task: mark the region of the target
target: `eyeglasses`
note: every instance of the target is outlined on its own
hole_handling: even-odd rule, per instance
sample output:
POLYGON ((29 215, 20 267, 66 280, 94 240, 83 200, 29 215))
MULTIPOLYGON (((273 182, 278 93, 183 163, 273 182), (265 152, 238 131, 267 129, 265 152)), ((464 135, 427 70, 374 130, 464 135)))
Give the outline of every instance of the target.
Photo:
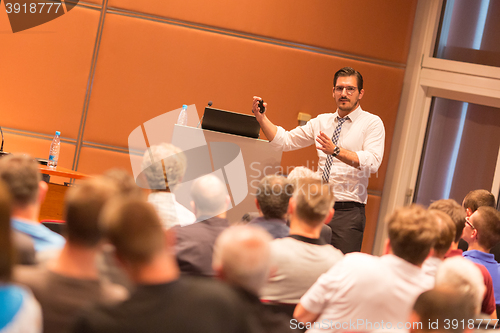
POLYGON ((476 229, 470 222, 469 220, 471 219, 469 217, 465 217, 467 218, 465 219, 467 224, 474 230, 476 229))
POLYGON ((350 95, 354 94, 355 90, 356 92, 357 87, 351 86, 335 86, 334 90, 336 94, 342 94, 345 88, 347 94, 350 95))

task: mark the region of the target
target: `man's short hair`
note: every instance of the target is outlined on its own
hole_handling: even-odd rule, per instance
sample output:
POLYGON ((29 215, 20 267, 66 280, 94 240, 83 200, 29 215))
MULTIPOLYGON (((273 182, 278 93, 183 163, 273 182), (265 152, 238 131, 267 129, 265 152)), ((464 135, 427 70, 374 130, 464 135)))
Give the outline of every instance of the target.
POLYGON ((500 242, 500 212, 494 208, 486 206, 480 206, 474 214, 476 214, 473 222, 474 227, 477 229, 477 240, 479 244, 483 247, 488 250, 500 242))
POLYGON ((246 225, 229 227, 220 234, 215 243, 214 248, 214 252, 212 264, 215 271, 222 271, 224 279, 229 283, 243 288, 257 295, 266 282, 269 277, 270 271, 270 243, 272 239, 268 232, 258 226, 246 225))
POLYGON ((103 175, 104 178, 113 182, 118 188, 119 194, 129 197, 141 198, 145 198, 145 194, 142 188, 139 187, 134 179, 128 172, 123 169, 118 168, 114 168, 105 172, 103 175))
POLYGON ((270 175, 265 177, 261 180, 257 189, 256 196, 261 211, 266 219, 282 219, 287 212, 289 200, 293 194, 294 190, 293 186, 285 177, 277 175, 270 175))
POLYGON ((293 195, 295 203, 295 210, 298 218, 312 226, 316 226, 322 223, 335 203, 332 188, 328 185, 323 183, 319 180, 309 178, 299 181, 293 195))
POLYGON ((335 87, 338 79, 340 77, 346 77, 355 76, 357 80, 357 87, 360 92, 363 88, 363 78, 361 74, 357 71, 354 69, 350 67, 344 67, 337 71, 334 76, 333 82, 333 86, 335 87))
POLYGON ((68 189, 65 199, 65 210, 64 215, 66 223, 66 235, 68 243, 89 247, 96 246, 101 239, 102 235, 98 221, 99 215, 107 200, 118 193, 118 189, 111 181, 101 177, 97 177, 91 179, 85 180, 77 185, 68 189))
POLYGON ((461 238, 465 224, 466 213, 464 208, 458 204, 455 200, 451 199, 443 199, 433 202, 429 207, 430 210, 438 210, 443 212, 447 214, 452 220, 455 226, 455 237, 454 242, 457 243, 461 238))
POLYGON ((476 264, 460 256, 456 256, 444 260, 440 265, 436 273, 436 279, 435 283, 436 287, 446 287, 451 289, 457 294, 461 294, 467 297, 473 308, 473 312, 478 314, 481 309, 482 302, 486 288, 484 282, 484 277, 476 264))
POLYGON ((14 248, 12 236, 10 220, 11 210, 11 197, 6 186, 3 181, 0 180, 0 282, 6 282, 10 281, 12 273, 12 269, 15 260, 14 255, 14 248))
POLYGON ((209 174, 199 178, 193 183, 191 190, 191 196, 196 208, 197 217, 204 216, 212 217, 225 212, 227 208, 226 200, 228 195, 226 186, 220 179, 213 175, 209 174))
POLYGON ((441 211, 433 209, 429 209, 429 213, 434 216, 436 223, 438 233, 436 242, 433 247, 434 251, 434 255, 437 257, 443 257, 449 250, 451 245, 455 238, 455 234, 456 230, 455 225, 450 217, 445 213, 441 211))
POLYGON ((465 325, 451 325, 452 323, 468 323, 469 319, 473 318, 474 314, 471 308, 470 301, 464 296, 446 288, 437 288, 423 292, 417 299, 414 305, 413 309, 419 318, 419 322, 411 324, 417 325, 423 332, 439 332, 462 333, 467 326, 465 325), (436 326, 431 327, 431 323, 435 323, 436 326), (451 324, 446 326, 447 323, 451 324))
POLYGON ((0 159, 0 177, 5 183, 11 195, 13 204, 17 207, 23 208, 30 204, 36 203, 39 189, 39 183, 41 180, 41 174, 38 168, 37 162, 31 157, 27 155, 13 154, 14 155, 4 156, 0 159))
POLYGON ((419 205, 413 205, 397 209, 387 220, 389 238, 392 250, 395 255, 415 265, 421 265, 428 255, 436 240, 437 236, 437 229, 435 220, 426 209, 419 205))
POLYGON ((142 200, 121 197, 110 201, 104 208, 100 218, 100 222, 103 228, 106 237, 114 247, 117 255, 121 259, 126 261, 138 267, 151 261, 156 254, 163 250, 165 245, 165 235, 159 218, 152 205, 142 200))
POLYGON ((186 156, 180 148, 168 143, 161 143, 163 144, 152 146, 147 149, 143 157, 142 168, 151 190, 174 190, 177 185, 181 182, 186 170, 187 164, 186 156))
POLYGON ((465 209, 469 208, 474 213, 478 208, 483 206, 487 206, 495 208, 496 207, 495 203, 495 199, 494 195, 490 192, 486 190, 482 189, 477 189, 479 190, 474 190, 469 192, 465 197, 463 202, 463 206, 465 209))

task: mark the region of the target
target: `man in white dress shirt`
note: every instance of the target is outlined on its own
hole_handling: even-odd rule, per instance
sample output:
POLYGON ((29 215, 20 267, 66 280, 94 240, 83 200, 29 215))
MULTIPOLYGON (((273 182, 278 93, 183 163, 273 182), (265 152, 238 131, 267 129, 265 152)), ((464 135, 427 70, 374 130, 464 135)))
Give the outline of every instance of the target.
POLYGON ((436 223, 432 215, 421 206, 414 205, 396 210, 387 221, 389 239, 386 244, 385 255, 378 257, 362 253, 353 253, 346 256, 318 279, 314 285, 304 294, 294 312, 295 320, 291 322, 292 328, 307 328, 309 333, 350 331, 356 332, 404 330, 406 321, 410 314, 412 306, 419 294, 433 287, 434 282, 420 268, 434 244, 437 237, 436 223))
POLYGON ((188 209, 176 201, 173 191, 177 185, 181 183, 185 173, 187 165, 186 158, 182 150, 168 143, 163 143, 159 145, 152 146, 145 152, 142 165, 147 181, 152 192, 148 197, 148 202, 152 204, 157 212, 162 222, 163 227, 167 229, 177 225, 183 226, 193 224, 196 220, 195 215, 188 209))
MULTIPOLYGON (((259 103, 262 99, 254 95, 253 102, 253 112, 264 133, 272 145, 284 151, 294 150, 306 147, 316 143, 319 160, 319 172, 324 182, 330 183, 334 186, 335 200, 335 213, 329 225, 332 229, 332 245, 345 253, 360 251, 362 242, 365 223, 365 205, 367 201, 368 180, 371 173, 376 173, 382 161, 385 141, 385 130, 382 121, 379 117, 361 109, 360 102, 364 94, 363 85, 363 79, 360 73, 349 67, 344 67, 335 73, 333 81, 333 93, 337 106, 337 112, 322 114, 305 124, 287 132, 282 127, 274 125, 266 116, 266 112, 260 113, 259 103)), ((262 103, 266 109, 268 103, 262 103)))

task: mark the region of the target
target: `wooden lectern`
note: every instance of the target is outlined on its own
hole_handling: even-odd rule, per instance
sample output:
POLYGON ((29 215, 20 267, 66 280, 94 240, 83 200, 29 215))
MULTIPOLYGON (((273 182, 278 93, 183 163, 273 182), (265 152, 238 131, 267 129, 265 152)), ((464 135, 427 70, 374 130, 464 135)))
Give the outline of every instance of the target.
MULTIPOLYGON (((40 220, 62 220, 63 218, 64 197, 68 186, 48 182, 48 191, 45 200, 42 204, 39 217, 40 220)), ((43 165, 39 165, 39 169, 41 173, 46 175, 64 177, 70 179, 83 179, 89 177, 82 173, 60 167, 53 168, 43 165)))

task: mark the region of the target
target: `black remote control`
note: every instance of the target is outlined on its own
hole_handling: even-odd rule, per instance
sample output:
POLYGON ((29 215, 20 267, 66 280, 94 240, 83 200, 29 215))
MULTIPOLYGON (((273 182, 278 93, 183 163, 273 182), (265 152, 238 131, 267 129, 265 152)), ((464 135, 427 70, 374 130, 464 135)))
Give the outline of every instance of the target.
POLYGON ((265 108, 263 104, 265 102, 261 99, 258 104, 259 105, 260 113, 264 113, 265 112, 265 108))

